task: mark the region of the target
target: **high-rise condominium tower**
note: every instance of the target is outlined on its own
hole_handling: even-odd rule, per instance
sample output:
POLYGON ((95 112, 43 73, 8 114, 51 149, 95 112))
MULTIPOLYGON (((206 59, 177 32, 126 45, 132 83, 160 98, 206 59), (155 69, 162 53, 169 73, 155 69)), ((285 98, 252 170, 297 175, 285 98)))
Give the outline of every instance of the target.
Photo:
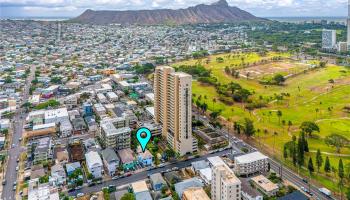
POLYGON ((218 164, 213 166, 212 169, 212 173, 211 194, 211 199, 214 200, 240 200, 241 198, 241 181, 237 178, 232 170, 224 163, 222 164, 218 164))
POLYGON ((197 150, 197 141, 192 136, 192 94, 191 90, 192 84, 192 76, 188 74, 180 72, 176 72, 173 68, 166 66, 162 66, 155 69, 154 82, 154 95, 155 101, 154 106, 155 118, 155 122, 162 124, 162 136, 167 139, 168 143, 175 151, 181 155, 185 155, 187 153, 191 153, 197 150))
POLYGON ((329 50, 335 48, 336 44, 336 30, 328 30, 324 29, 322 32, 322 47, 323 49, 327 49, 329 50))

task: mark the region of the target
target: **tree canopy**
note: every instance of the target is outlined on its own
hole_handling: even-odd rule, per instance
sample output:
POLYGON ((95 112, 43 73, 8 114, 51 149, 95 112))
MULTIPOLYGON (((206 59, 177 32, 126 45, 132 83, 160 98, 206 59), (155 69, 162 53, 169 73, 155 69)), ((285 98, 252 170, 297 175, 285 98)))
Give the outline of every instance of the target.
POLYGON ((340 153, 341 149, 342 148, 350 144, 350 143, 349 139, 341 135, 337 134, 331 134, 324 139, 326 144, 330 146, 332 146, 336 148, 337 153, 340 153))
POLYGON ((301 130, 306 133, 307 133, 310 137, 312 133, 316 131, 317 132, 321 131, 320 130, 318 125, 314 122, 308 121, 306 121, 302 123, 300 127, 301 130))

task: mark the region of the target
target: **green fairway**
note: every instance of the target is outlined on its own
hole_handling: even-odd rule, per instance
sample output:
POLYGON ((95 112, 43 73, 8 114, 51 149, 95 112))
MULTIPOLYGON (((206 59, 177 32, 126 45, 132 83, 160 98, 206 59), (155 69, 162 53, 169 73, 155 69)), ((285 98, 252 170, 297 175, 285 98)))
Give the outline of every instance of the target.
MULTIPOLYGON (((193 81, 193 88, 194 100, 201 96, 200 103, 204 102, 208 104, 208 110, 213 111, 223 110, 221 115, 230 121, 242 122, 245 117, 250 118, 254 121, 255 127, 260 130, 254 137, 257 143, 264 145, 264 149, 278 157, 282 157, 283 144, 291 140, 293 135, 299 136, 300 132, 299 125, 305 121, 312 121, 318 124, 320 128, 320 133, 314 133, 317 137, 308 138, 310 151, 315 152, 319 149, 324 152, 323 156, 328 155, 332 165, 337 169, 339 158, 335 148, 325 144, 324 139, 327 136, 334 133, 342 135, 347 138, 350 138, 350 115, 343 111, 343 107, 350 104, 350 70, 343 67, 330 65, 325 68, 321 68, 309 71, 287 79, 283 86, 267 85, 260 84, 257 80, 242 78, 235 78, 225 73, 224 68, 228 65, 239 68, 236 64, 241 62, 241 56, 228 59, 225 55, 210 56, 209 62, 205 59, 185 61, 174 65, 178 66, 184 64, 191 65, 200 63, 208 69, 212 69, 212 75, 216 77, 221 84, 226 84, 232 82, 239 84, 253 93, 250 99, 255 100, 261 98, 268 99, 277 94, 286 93, 290 95, 279 101, 275 100, 271 100, 266 107, 260 109, 256 109, 252 112, 247 111, 242 103, 235 103, 232 105, 228 105, 218 100, 218 94, 214 86, 201 83, 197 81, 193 81), (220 63, 216 61, 217 56, 224 58, 224 62, 220 63), (276 115, 278 109, 282 112, 281 119, 276 115), (293 124, 289 128, 287 124, 289 121, 293 124)), ((250 53, 243 56, 246 62, 256 62, 264 58, 255 53, 250 53)), ((350 148, 344 146, 340 153, 345 164, 350 163, 350 148)), ((315 178, 327 186, 332 184, 324 175, 320 175, 315 178)), ((266 57, 281 56, 286 59, 289 55, 285 54, 267 53, 266 57)), ((314 153, 309 153, 312 157, 314 153)))

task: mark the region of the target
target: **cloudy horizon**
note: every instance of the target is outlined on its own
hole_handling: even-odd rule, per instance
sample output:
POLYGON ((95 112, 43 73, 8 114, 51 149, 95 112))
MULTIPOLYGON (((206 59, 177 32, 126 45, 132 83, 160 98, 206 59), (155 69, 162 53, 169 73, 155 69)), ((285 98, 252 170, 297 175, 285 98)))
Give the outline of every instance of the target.
MULTIPOLYGON (((203 3, 208 4, 218 1, 216 0, 97 0, 93 1, 83 0, 0 0, 0 18, 13 17, 74 17, 79 15, 87 9, 98 10, 130 10, 153 9, 161 9, 165 8, 174 9, 185 8, 203 3)), ((347 15, 347 4, 348 0, 227 0, 230 6, 236 6, 257 16, 262 17, 317 17, 343 17, 347 15)))

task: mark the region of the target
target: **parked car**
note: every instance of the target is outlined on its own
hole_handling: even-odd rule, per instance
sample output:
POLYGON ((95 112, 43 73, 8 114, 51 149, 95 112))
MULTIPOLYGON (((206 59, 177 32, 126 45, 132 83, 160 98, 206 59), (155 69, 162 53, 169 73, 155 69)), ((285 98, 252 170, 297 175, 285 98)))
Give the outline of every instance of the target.
POLYGON ((77 197, 83 197, 84 195, 84 193, 79 193, 78 192, 77 197))

